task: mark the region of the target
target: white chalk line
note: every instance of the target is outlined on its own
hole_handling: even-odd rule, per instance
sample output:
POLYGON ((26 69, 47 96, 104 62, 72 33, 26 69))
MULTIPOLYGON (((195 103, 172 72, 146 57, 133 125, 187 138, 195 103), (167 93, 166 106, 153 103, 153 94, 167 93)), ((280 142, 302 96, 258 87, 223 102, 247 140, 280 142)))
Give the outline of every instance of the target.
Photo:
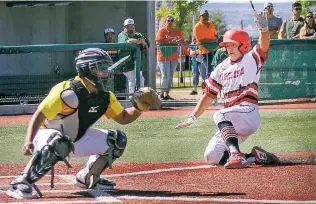
MULTIPOLYGON (((44 190, 41 192, 48 194, 65 193, 69 193, 88 192, 96 200, 89 201, 85 200, 67 201, 42 201, 32 200, 32 202, 10 202, 10 204, 34 204, 32 203, 41 204, 63 204, 61 203, 70 204, 93 203, 116 202, 123 202, 119 199, 134 200, 144 200, 167 201, 180 201, 203 202, 226 202, 249 203, 263 203, 292 204, 316 204, 316 200, 308 200, 304 201, 294 200, 273 200, 241 199, 212 198, 188 197, 156 197, 148 196, 150 197, 142 196, 131 196, 127 195, 121 196, 117 196, 113 197, 108 193, 98 190, 92 190, 44 190)), ((152 174, 175 171, 192 170, 210 168, 217 167, 212 165, 199 165, 201 166, 184 167, 164 169, 159 169, 144 171, 126 173, 118 174, 111 174, 105 177, 115 177, 134 176, 139 175, 152 174)), ((72 181, 76 177, 72 175, 54 175, 60 177, 68 183, 56 183, 56 185, 72 185, 72 181)), ((37 186, 49 186, 51 183, 38 183, 37 186)), ((18 176, 0 176, 0 178, 15 178, 18 176)), ((6 191, 0 190, 0 194, 5 194, 6 191)), ((49 177, 51 175, 45 175, 49 177)), ((5 203, 0 203, 1 204, 5 203)))

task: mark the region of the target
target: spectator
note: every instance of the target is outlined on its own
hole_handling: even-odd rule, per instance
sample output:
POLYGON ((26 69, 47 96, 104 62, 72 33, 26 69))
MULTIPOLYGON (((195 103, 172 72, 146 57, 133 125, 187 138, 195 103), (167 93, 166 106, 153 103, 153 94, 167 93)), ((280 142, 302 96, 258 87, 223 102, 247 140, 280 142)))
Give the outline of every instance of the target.
MULTIPOLYGON (((178 64, 179 54, 177 47, 159 47, 157 50, 157 57, 158 65, 160 69, 162 81, 161 88, 161 92, 160 97, 164 100, 168 100, 172 99, 169 94, 170 92, 173 81, 173 75, 176 68, 178 64)), ((174 17, 171 15, 167 15, 164 19, 164 26, 158 30, 155 40, 158 45, 170 44, 175 45, 183 44, 184 40, 184 36, 180 30, 174 27, 174 17)))
POLYGON ((314 18, 314 21, 316 25, 316 10, 313 14, 314 18))
POLYGON ((302 7, 300 3, 296 2, 292 5, 292 12, 293 14, 291 18, 283 22, 279 33, 278 36, 279 39, 283 39, 285 34, 286 34, 287 39, 295 38, 299 38, 300 29, 302 28, 304 24, 304 19, 299 15, 301 15, 302 7))
POLYGON ((212 63, 213 54, 212 49, 205 44, 209 43, 213 43, 216 42, 216 38, 217 34, 215 26, 213 22, 209 21, 209 14, 207 10, 201 10, 200 12, 199 21, 194 27, 193 34, 194 32, 194 36, 196 39, 198 45, 199 43, 199 49, 195 51, 196 52, 191 54, 199 55, 201 56, 197 56, 197 60, 200 57, 202 61, 199 65, 198 63, 199 70, 203 80, 207 79, 208 75, 212 70, 211 61, 212 63))
MULTIPOLYGON (((104 31, 104 43, 114 43, 118 42, 116 40, 115 33, 114 29, 110 28, 106 28, 104 31)), ((119 59, 118 50, 113 50, 113 49, 111 50, 107 50, 108 53, 111 57, 114 62, 118 61, 119 59)))
POLYGON ((264 12, 266 13, 268 21, 268 25, 270 34, 270 38, 275 39, 279 38, 278 37, 278 34, 282 25, 282 18, 278 17, 280 16, 276 16, 272 13, 274 12, 274 8, 272 3, 269 2, 264 4, 264 12))
MULTIPOLYGON (((124 29, 118 36, 118 42, 121 43, 134 43, 139 45, 141 50, 142 50, 141 61, 141 70, 145 68, 144 67, 146 60, 147 51, 150 45, 147 39, 140 33, 135 31, 135 24, 133 19, 129 18, 124 21, 123 28, 124 29)), ((135 76, 134 63, 132 60, 131 62, 124 70, 124 74, 127 78, 128 80, 129 94, 134 93, 136 85, 135 82, 135 76)), ((141 73, 140 78, 140 87, 144 87, 144 78, 141 73)))
MULTIPOLYGON (((119 93, 125 92, 126 88, 126 78, 123 74, 122 72, 116 72, 114 76, 114 92, 119 93)), ((110 28, 106 28, 104 31, 104 43, 117 43, 116 37, 114 29, 110 28)), ((115 49, 106 49, 107 52, 111 57, 114 63, 120 60, 119 50, 115 49)), ((120 100, 125 100, 125 97, 119 96, 117 96, 117 99, 120 100)))
MULTIPOLYGON (((216 51, 211 64, 215 69, 217 65, 218 65, 224 60, 228 57, 228 53, 227 52, 226 47, 220 47, 222 48, 218 48, 216 51)), ((221 43, 223 40, 223 36, 220 36, 219 40, 218 38, 218 43, 221 43)))
POLYGON ((301 29, 300 32, 300 38, 316 38, 316 25, 314 21, 313 13, 311 12, 307 12, 305 16, 305 20, 304 25, 301 29))
POLYGON ((199 63, 197 60, 197 56, 196 51, 198 50, 198 46, 196 44, 196 40, 194 37, 192 43, 189 47, 190 47, 191 69, 192 71, 192 77, 193 89, 190 93, 190 95, 198 95, 197 88, 199 84, 200 70, 198 69, 202 67, 197 65, 200 64, 201 60, 199 63))
POLYGON ((106 28, 104 31, 104 42, 107 43, 116 43, 115 34, 115 33, 114 29, 110 28, 106 28))

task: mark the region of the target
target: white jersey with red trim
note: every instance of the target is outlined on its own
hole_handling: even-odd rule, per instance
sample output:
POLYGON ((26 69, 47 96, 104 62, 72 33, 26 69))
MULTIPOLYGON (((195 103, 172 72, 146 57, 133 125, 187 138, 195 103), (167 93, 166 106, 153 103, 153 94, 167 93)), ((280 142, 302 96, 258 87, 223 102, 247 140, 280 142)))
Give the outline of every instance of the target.
POLYGON ((204 81, 201 86, 204 92, 211 98, 215 98, 218 93, 223 89, 224 97, 224 107, 229 107, 240 104, 246 102, 254 104, 258 104, 258 87, 260 75, 260 70, 262 66, 267 59, 268 55, 268 52, 263 52, 260 48, 258 43, 252 50, 244 55, 240 60, 233 62, 228 58, 218 65, 211 74, 209 78, 204 81))

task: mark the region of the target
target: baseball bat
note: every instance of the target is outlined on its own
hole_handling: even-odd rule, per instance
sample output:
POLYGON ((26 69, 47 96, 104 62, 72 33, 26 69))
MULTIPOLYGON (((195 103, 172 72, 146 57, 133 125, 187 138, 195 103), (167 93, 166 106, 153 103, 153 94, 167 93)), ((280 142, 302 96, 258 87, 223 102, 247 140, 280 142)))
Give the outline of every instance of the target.
POLYGON ((250 3, 253 10, 254 11, 256 11, 254 6, 252 0, 249 0, 250 3))

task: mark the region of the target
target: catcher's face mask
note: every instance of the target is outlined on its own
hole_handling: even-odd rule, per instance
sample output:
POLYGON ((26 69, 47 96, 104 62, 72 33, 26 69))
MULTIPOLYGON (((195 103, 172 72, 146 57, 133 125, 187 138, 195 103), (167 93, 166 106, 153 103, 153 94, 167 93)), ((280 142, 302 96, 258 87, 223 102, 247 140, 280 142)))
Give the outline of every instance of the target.
POLYGON ((97 83, 101 86, 104 91, 108 91, 108 87, 109 87, 110 80, 107 79, 109 79, 111 74, 109 70, 108 69, 112 64, 111 62, 104 60, 102 61, 100 61, 89 66, 91 67, 90 70, 92 75, 98 80, 97 83))
POLYGON ((97 90, 104 91, 108 91, 110 87, 111 83, 110 83, 112 78, 108 70, 109 68, 113 63, 113 62, 109 54, 105 51, 99 48, 89 48, 79 52, 78 57, 76 57, 76 69, 78 73, 79 76, 84 78, 88 80, 95 86, 97 90))

